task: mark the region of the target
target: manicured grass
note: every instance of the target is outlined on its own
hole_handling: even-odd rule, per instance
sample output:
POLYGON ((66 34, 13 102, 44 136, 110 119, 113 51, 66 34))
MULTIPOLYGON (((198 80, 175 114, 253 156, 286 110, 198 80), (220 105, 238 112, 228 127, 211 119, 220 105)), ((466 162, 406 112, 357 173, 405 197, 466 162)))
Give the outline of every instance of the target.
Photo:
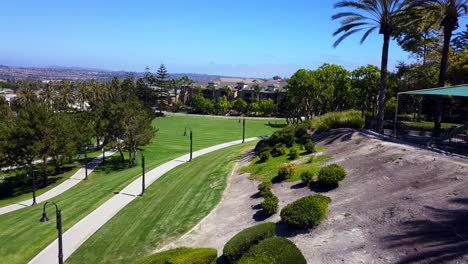
MULTIPOLYGON (((271 157, 268 161, 263 163, 259 162, 259 157, 254 158, 250 165, 243 167, 240 171, 244 173, 251 173, 251 179, 262 181, 270 181, 277 176, 278 170, 281 165, 293 162, 289 158, 287 154, 279 157, 271 157)), ((325 161, 330 159, 330 156, 320 155, 315 157, 314 157, 311 163, 309 163, 309 159, 306 157, 304 161, 297 165, 295 175, 286 181, 293 182, 301 179, 300 174, 305 171, 310 171, 316 175, 320 169, 321 162, 325 161)), ((297 145, 293 147, 297 149, 301 156, 297 159, 302 159, 306 156, 310 156, 310 155, 305 154, 303 150, 301 151, 297 145)), ((325 149, 322 147, 317 147, 317 151, 321 152, 325 149)))
MULTIPOLYGON (((189 149, 189 138, 183 136, 184 128, 190 126, 194 132, 194 150, 200 149, 217 144, 242 138, 242 125, 235 120, 192 117, 167 117, 154 120, 154 124, 159 130, 153 142, 145 148, 145 157, 148 170, 172 159, 187 153, 189 149)), ((118 163, 118 154, 106 159, 105 165, 98 167, 89 177, 89 181, 81 182, 75 187, 53 199, 63 208, 63 227, 65 231, 111 197, 115 191, 119 191, 140 175, 140 166, 129 168, 127 164, 118 163)), ((2 243, 0 250, 0 263, 26 263, 56 238, 55 220, 51 216, 51 221, 47 223, 39 223, 42 207, 39 205, 34 207, 29 207, 0 216, 0 241, 9 241, 9 243, 2 243)), ((271 134, 276 129, 267 125, 267 121, 259 120, 247 120, 246 137, 271 134)), ((129 224, 121 228, 128 228, 129 224)))
POLYGON ((86 242, 68 259, 66 263, 131 263, 141 257, 149 254, 159 246, 170 240, 180 236, 187 232, 216 206, 220 200, 226 185, 226 180, 234 164, 242 154, 254 146, 254 143, 248 143, 210 153, 195 159, 190 163, 185 163, 166 174, 148 189, 144 197, 136 199, 126 207, 86 242))
MULTIPOLYGON (((42 176, 39 175, 42 169, 42 165, 34 165, 35 168, 37 179, 39 189, 37 189, 36 194, 38 196, 46 192, 60 184, 75 174, 78 170, 84 166, 85 162, 84 156, 82 155, 76 158, 72 163, 66 164, 62 167, 63 173, 48 176, 49 185, 43 188, 39 187, 42 182, 42 176)), ((0 199, 0 207, 2 207, 27 200, 32 198, 32 189, 30 177, 27 182, 27 186, 21 186, 15 195, 4 199, 0 199)), ((23 168, 18 168, 10 171, 0 172, 0 176, 7 178, 12 177, 22 177, 28 172, 23 168)), ((88 153, 87 157, 89 161, 98 156, 103 152, 98 151, 96 152, 88 153)), ((48 171, 54 170, 53 166, 49 165, 48 171)))
MULTIPOLYGON (((421 129, 428 130, 432 130, 434 127, 434 122, 425 121, 417 122, 403 121, 402 123, 409 128, 421 129)), ((453 125, 459 125, 461 124, 446 123, 442 123, 441 125, 443 130, 449 130, 451 129, 453 125)))

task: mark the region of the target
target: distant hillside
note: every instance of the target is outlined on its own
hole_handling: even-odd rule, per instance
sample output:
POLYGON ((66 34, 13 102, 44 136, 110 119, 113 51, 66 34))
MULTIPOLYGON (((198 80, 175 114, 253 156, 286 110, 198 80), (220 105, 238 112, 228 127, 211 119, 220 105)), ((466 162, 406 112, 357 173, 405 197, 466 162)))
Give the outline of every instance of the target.
MULTIPOLYGON (((41 67, 13 67, 0 65, 0 79, 7 80, 19 80, 23 79, 36 80, 88 80, 95 79, 101 81, 106 81, 110 80, 114 77, 117 77, 121 79, 131 76, 138 78, 145 76, 143 72, 110 71, 98 69, 90 69, 75 67, 63 67, 59 66, 41 67)), ((197 82, 211 80, 221 77, 227 77, 223 76, 202 74, 182 73, 171 74, 171 78, 179 78, 185 75, 197 82)))

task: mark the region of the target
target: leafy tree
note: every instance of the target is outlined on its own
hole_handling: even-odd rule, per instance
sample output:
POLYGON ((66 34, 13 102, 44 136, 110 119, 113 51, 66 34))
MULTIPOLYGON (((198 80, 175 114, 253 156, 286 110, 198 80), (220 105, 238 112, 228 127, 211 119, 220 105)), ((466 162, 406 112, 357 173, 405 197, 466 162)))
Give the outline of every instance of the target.
POLYGON ((378 104, 379 84, 380 75, 380 71, 378 67, 371 65, 366 65, 368 66, 363 66, 357 69, 352 72, 352 88, 356 96, 358 102, 357 107, 362 111, 362 117, 364 117, 365 112, 375 113, 375 108, 378 104))
POLYGON ((200 95, 197 95, 192 98, 192 108, 195 113, 205 114, 209 114, 213 113, 215 107, 214 102, 210 99, 208 99, 200 95))
POLYGON ((360 41, 362 44, 372 32, 378 29, 379 34, 383 35, 383 46, 382 50, 379 99, 378 114, 378 124, 377 131, 383 132, 384 110, 386 100, 387 80, 388 58, 390 38, 395 35, 395 28, 399 25, 406 24, 403 19, 403 14, 409 6, 408 1, 392 0, 377 0, 361 1, 355 0, 353 1, 341 1, 335 4, 335 8, 353 8, 355 11, 340 12, 332 16, 333 20, 338 19, 342 19, 340 28, 334 32, 333 36, 341 35, 334 44, 334 47, 338 46, 344 39, 355 33, 366 30, 360 41))
POLYGON ((270 99, 262 100, 260 101, 259 105, 260 111, 264 113, 264 115, 269 116, 271 116, 274 111, 275 106, 273 100, 269 98, 270 99))
POLYGON ((237 98, 232 104, 232 109, 236 111, 238 114, 242 114, 245 113, 246 110, 248 105, 247 106, 247 102, 241 98, 237 98))
POLYGON ((223 96, 219 97, 217 102, 215 106, 217 114, 219 114, 223 115, 229 110, 230 106, 229 102, 228 101, 226 96, 223 96))

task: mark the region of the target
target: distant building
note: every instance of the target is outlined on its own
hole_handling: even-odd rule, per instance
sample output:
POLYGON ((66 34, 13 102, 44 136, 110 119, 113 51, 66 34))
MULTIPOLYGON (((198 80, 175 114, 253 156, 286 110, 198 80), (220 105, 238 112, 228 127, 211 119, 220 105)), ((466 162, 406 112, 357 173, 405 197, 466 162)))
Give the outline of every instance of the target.
POLYGON ((4 97, 4 98, 9 105, 11 106, 11 105, 16 98, 16 94, 10 89, 1 89, 0 92, 0 96, 4 97))
POLYGON ((252 98, 265 99, 271 99, 276 103, 284 97, 286 90, 287 82, 278 77, 276 80, 271 80, 243 78, 219 78, 214 80, 195 84, 187 87, 183 87, 180 93, 180 99, 184 102, 190 102, 193 95, 202 95, 207 98, 216 99, 222 96, 226 96, 230 100, 241 98, 249 102, 252 98))

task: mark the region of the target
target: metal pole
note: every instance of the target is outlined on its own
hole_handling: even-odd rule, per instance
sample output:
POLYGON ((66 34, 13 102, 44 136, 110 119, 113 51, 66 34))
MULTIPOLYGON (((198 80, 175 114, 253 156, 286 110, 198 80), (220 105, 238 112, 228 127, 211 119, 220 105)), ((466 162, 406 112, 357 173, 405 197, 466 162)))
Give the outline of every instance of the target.
POLYGON ((85 148, 85 176, 84 180, 88 180, 88 168, 87 155, 87 151, 85 148))
POLYGON ((61 214, 61 210, 60 208, 59 210, 57 206, 57 221, 58 237, 58 244, 59 242, 58 248, 59 252, 58 253, 58 262, 59 264, 63 264, 63 252, 62 233, 62 221, 61 214))
POLYGON ((141 196, 143 196, 145 191, 145 160, 143 151, 141 152, 142 154, 142 159, 141 157, 142 163, 142 189, 141 196))
POLYGON ((192 131, 190 128, 190 160, 188 161, 192 161, 192 156, 193 142, 193 138, 192 131))
POLYGON ((393 135, 396 139, 397 135, 397 128, 398 116, 399 100, 399 96, 401 95, 397 94, 397 98, 396 105, 395 113, 394 128, 393 135))
POLYGON ((103 146, 102 151, 102 163, 106 162, 105 161, 105 149, 103 146))
POLYGON ((32 205, 36 205, 37 204, 36 201, 36 182, 34 170, 32 164, 30 167, 32 179, 33 191, 33 200, 32 205))
POLYGON ((244 121, 246 121, 244 117, 243 122, 243 138, 242 143, 246 142, 245 141, 245 126, 246 122, 244 121))

